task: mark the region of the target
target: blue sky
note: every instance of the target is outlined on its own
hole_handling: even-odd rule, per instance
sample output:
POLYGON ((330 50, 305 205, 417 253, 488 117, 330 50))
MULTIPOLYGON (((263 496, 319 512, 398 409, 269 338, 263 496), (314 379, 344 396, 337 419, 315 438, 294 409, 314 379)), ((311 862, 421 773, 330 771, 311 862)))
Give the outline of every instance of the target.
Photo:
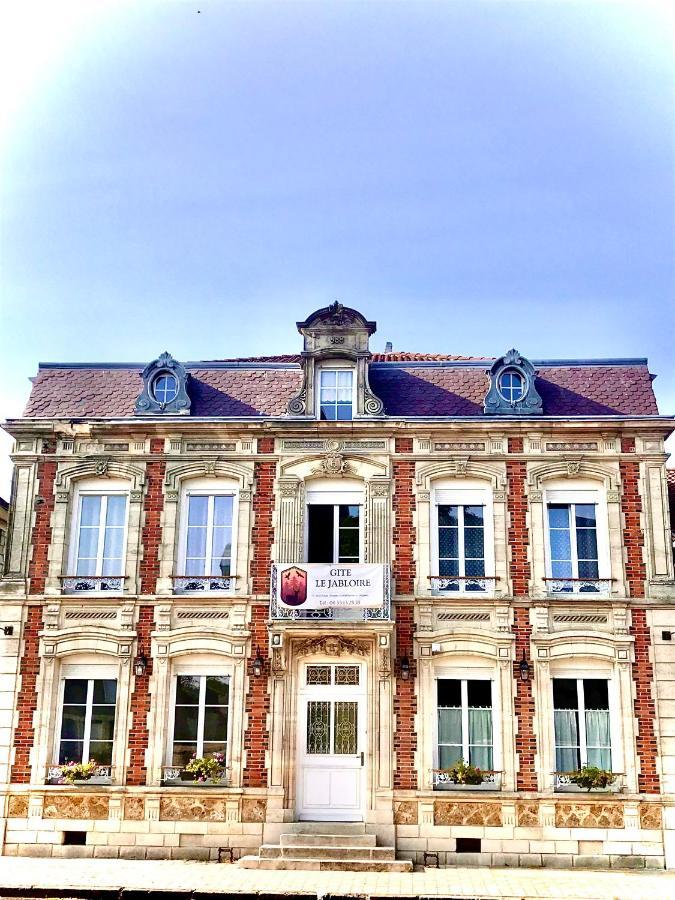
MULTIPOLYGON (((297 351, 300 340, 293 323, 337 298, 379 321, 373 347, 483 355, 499 355, 513 344, 533 358, 649 356, 662 413, 675 413, 673 268, 675 63, 668 3, 523 0, 423 2, 107 2, 64 0, 3 7, 2 176, 1 417, 20 414, 39 360, 150 360, 166 348, 181 360, 297 351)), ((0 494, 8 493, 8 466, 3 462, 0 494)))

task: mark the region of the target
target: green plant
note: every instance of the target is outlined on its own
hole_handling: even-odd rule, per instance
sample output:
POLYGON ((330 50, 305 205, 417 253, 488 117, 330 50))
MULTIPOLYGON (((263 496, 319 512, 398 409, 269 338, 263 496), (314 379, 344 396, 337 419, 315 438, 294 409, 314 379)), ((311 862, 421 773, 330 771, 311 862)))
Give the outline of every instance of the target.
POLYGON ((225 774, 226 769, 225 764, 225 758, 223 753, 216 753, 212 756, 202 757, 193 756, 185 767, 184 771, 195 776, 196 781, 202 783, 207 781, 220 782, 225 774))
POLYGON ((90 780, 98 765, 94 759, 88 762, 68 762, 60 767, 60 776, 62 780, 71 785, 78 781, 90 780))
POLYGON ((485 776, 479 767, 474 766, 462 760, 460 760, 450 767, 442 770, 448 777, 451 782, 463 785, 480 785, 484 780, 485 776))
POLYGON ((568 775, 570 782, 588 790, 596 788, 606 788, 615 781, 617 776, 610 771, 594 766, 584 766, 579 770, 572 772, 568 775))

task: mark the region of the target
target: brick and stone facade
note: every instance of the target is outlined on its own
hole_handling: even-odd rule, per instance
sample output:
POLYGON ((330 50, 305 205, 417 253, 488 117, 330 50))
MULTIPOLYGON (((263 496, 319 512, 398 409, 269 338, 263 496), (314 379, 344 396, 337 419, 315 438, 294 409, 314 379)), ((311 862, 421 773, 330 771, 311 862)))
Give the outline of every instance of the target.
MULTIPOLYGON (((370 351, 375 323, 337 305, 299 322, 304 354, 181 366, 164 355, 147 371, 177 373, 180 390, 174 405, 142 407, 154 388, 137 368, 42 366, 23 417, 8 423, 16 471, 1 601, 8 626, 0 701, 6 726, 0 730, 4 854, 214 859, 218 847, 231 846, 237 856, 276 840, 284 825, 307 813, 307 792, 323 779, 313 756, 349 757, 359 818, 402 857, 420 861, 425 850, 439 851, 441 866, 462 862, 460 837, 478 838, 484 865, 675 867, 675 588, 664 442, 673 421, 658 415, 646 363, 634 360, 528 363, 513 350, 498 360, 370 351), (314 506, 333 507, 335 552, 351 517, 358 519, 358 538, 337 568, 360 565, 384 574, 381 604, 375 607, 290 612, 280 601, 275 564, 310 568, 314 506), (605 751, 615 780, 606 791, 579 792, 557 765, 561 743, 554 693, 562 682, 588 694, 588 707, 572 709, 584 754, 592 747, 593 713, 608 709, 605 751), (576 570, 560 575, 566 543, 552 544, 551 509, 577 510, 580 522, 592 506, 598 571, 591 573, 578 547, 589 545, 575 517, 576 570), (71 715, 88 720, 89 745, 112 760, 85 783, 63 784, 56 764, 77 750, 71 715), (83 559, 86 497, 111 541, 122 533, 120 573, 83 559), (454 784, 440 760, 458 751, 443 729, 462 737, 462 755, 489 747, 491 763, 481 785, 454 784), (222 782, 205 786, 184 777, 185 752, 216 747, 222 741, 227 773, 222 782), (350 376, 349 417, 321 418, 336 396, 321 391, 325 371, 350 376), (502 397, 495 407, 485 398, 499 388, 500 365, 527 380, 530 410, 502 397), (94 694, 114 682, 114 728, 92 737, 94 694), (227 556, 229 568, 194 574, 194 553, 206 555, 206 532, 212 558, 227 556), (64 710, 68 678, 90 693, 78 711, 64 710), (198 535, 187 511, 192 500, 205 518, 198 535), (478 515, 482 542, 477 546, 467 530, 478 515), (70 845, 70 831, 86 832, 83 845, 70 845), (214 497, 227 497, 227 519, 216 508, 214 497)), ((340 817, 339 796, 327 786, 323 818, 340 817)), ((107 553, 100 532, 96 560, 107 553)))

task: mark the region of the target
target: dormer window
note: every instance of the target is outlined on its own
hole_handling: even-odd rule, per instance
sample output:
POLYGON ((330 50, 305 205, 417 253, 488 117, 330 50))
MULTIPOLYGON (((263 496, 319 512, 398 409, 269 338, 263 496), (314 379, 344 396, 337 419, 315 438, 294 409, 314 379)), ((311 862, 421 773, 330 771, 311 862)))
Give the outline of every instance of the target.
POLYGON ((142 373, 143 389, 137 400, 135 411, 136 415, 189 415, 191 403, 187 390, 188 376, 184 366, 172 357, 170 353, 166 352, 146 366, 142 373))
POLYGON ((319 372, 319 401, 320 419, 324 420, 339 421, 351 420, 353 416, 353 370, 345 368, 322 368, 319 372))
POLYGON ((174 400, 178 393, 178 382, 175 376, 171 373, 161 372, 153 379, 152 386, 152 392, 155 399, 159 404, 164 405, 174 400))
POLYGON ((518 372, 514 370, 506 370, 499 376, 499 392, 504 399, 509 403, 514 403, 522 399, 525 389, 525 382, 523 376, 518 372))
POLYGON ((490 379, 490 385, 484 403, 484 414, 503 415, 539 415, 543 413, 542 399, 535 386, 536 373, 533 364, 513 348, 496 361, 487 373, 490 379))

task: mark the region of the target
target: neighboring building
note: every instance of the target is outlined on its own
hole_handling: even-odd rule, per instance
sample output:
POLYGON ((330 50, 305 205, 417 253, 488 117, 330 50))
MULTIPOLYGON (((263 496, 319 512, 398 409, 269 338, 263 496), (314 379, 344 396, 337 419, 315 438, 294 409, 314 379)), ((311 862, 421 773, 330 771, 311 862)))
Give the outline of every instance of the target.
POLYGON ((6 574, 0 585, 6 653, 18 657, 3 676, 2 778, 5 795, 4 854, 216 858, 218 846, 254 855, 261 844, 275 844, 294 820, 361 821, 402 859, 422 861, 425 850, 438 852, 441 865, 474 860, 490 865, 675 866, 675 594, 664 445, 674 420, 658 413, 646 360, 529 361, 513 350, 497 360, 410 353, 371 353, 368 342, 376 327, 359 313, 336 304, 298 324, 305 343, 301 355, 180 364, 166 353, 150 364, 41 364, 24 417, 5 424, 15 441, 12 527, 6 574), (223 753, 228 779, 221 785, 190 783, 184 769, 191 757, 223 753), (588 794, 570 781, 570 773, 588 764, 617 775, 607 791, 588 794), (92 760, 99 766, 89 782, 60 783, 60 764, 92 760), (463 759, 486 772, 481 785, 456 784, 447 770, 463 759))
POLYGON ((4 570, 4 559, 7 540, 9 513, 9 503, 0 496, 0 575, 4 570))

